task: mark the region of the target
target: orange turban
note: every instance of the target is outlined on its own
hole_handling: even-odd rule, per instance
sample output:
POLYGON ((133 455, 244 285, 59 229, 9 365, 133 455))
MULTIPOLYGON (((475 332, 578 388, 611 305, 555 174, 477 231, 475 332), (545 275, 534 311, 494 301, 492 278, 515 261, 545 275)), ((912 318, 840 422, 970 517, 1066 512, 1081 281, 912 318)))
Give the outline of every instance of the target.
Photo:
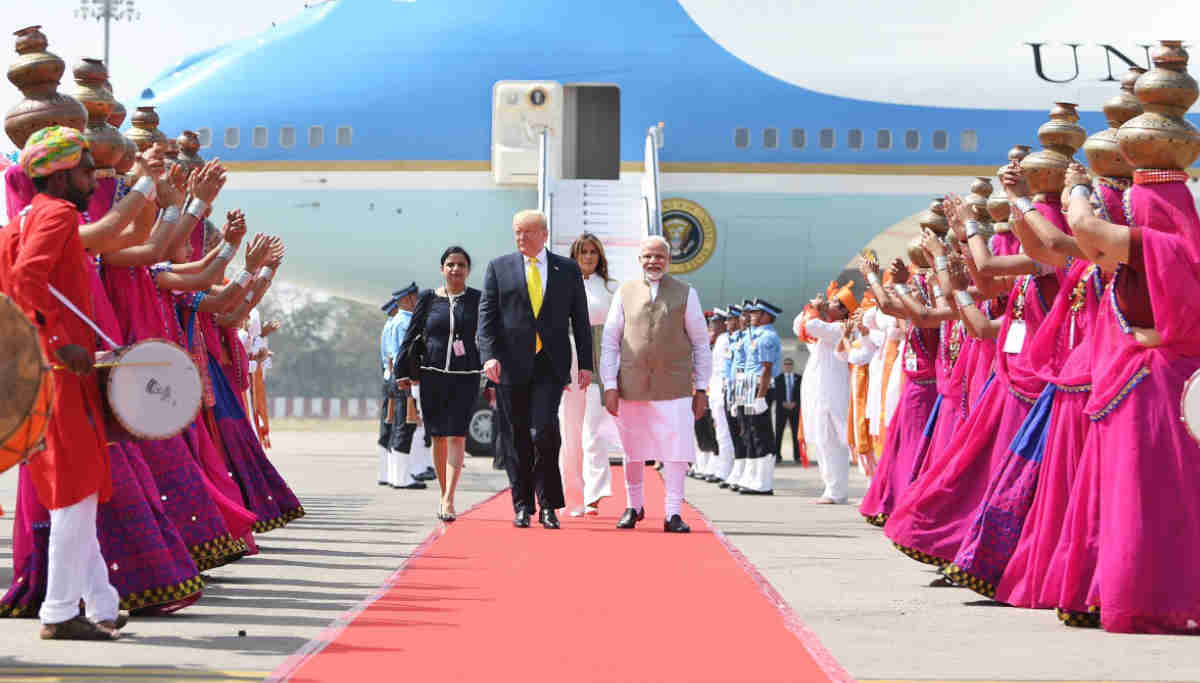
POLYGON ((836 295, 838 291, 839 286, 836 280, 832 280, 827 287, 825 294, 827 300, 832 300, 836 295))
POLYGON ((853 313, 858 307, 858 303, 852 291, 854 283, 850 282, 836 292, 836 297, 845 307, 849 313, 853 313))

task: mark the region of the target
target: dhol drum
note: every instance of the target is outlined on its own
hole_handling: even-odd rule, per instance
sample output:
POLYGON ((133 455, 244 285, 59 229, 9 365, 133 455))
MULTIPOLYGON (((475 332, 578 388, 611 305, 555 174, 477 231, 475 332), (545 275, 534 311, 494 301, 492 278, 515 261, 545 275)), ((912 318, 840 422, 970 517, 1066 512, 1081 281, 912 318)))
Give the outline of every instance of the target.
POLYGON ((1200 442, 1200 370, 1197 370, 1188 380, 1185 384, 1181 396, 1181 418, 1192 438, 1200 442))
POLYGON ((0 294, 0 337, 3 341, 3 351, 0 355, 0 460, 0 473, 16 465, 44 448, 44 437, 50 418, 53 396, 52 376, 42 354, 36 329, 17 305, 5 295, 0 294))
POLYGON ((112 416, 122 428, 138 439, 153 440, 170 438, 179 434, 197 419, 202 404, 203 384, 198 368, 190 355, 175 343, 161 339, 147 339, 103 355, 97 362, 101 384, 112 416))

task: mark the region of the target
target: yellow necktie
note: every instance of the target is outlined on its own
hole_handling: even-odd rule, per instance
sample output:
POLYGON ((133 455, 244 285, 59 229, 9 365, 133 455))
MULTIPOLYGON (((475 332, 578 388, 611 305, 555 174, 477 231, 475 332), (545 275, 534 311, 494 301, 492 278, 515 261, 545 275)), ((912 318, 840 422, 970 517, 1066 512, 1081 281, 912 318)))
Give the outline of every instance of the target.
MULTIPOLYGON (((539 317, 543 296, 540 271, 537 266, 539 260, 536 258, 528 258, 527 284, 532 308, 535 318, 539 317)), ((539 334, 535 334, 535 354, 541 351, 543 345, 539 334)))

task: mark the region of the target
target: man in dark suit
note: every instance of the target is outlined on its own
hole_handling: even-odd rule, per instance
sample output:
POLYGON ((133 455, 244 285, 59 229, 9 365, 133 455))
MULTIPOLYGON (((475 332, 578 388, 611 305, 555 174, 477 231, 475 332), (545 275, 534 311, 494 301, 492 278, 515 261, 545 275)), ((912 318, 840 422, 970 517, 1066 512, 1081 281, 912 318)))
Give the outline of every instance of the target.
POLYGON ((514 526, 528 528, 537 496, 540 523, 547 528, 560 528, 554 511, 565 504, 558 462, 561 439, 557 416, 563 388, 571 383, 572 340, 579 360, 578 386, 584 391, 590 383, 593 369, 591 332, 582 274, 574 261, 548 252, 545 247, 548 238, 547 219, 540 211, 519 211, 512 220, 517 251, 489 262, 479 309, 477 341, 486 378, 497 384, 497 399, 512 435, 509 469, 515 515, 514 526))
POLYGON ((799 401, 801 376, 795 372, 792 358, 785 358, 782 363, 783 371, 774 378, 776 451, 777 457, 781 458, 781 447, 785 425, 791 427, 791 437, 793 448, 793 457, 796 462, 802 461, 798 437, 799 411, 799 401))

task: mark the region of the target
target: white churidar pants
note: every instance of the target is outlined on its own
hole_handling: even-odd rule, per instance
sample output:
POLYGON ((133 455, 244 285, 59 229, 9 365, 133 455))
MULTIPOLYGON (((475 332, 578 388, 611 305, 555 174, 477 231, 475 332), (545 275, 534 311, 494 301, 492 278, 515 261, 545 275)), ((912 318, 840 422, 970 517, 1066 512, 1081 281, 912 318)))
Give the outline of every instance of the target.
MULTIPOLYGON (((674 515, 681 515, 688 463, 679 461, 669 461, 663 463, 662 473, 665 487, 664 518, 668 520, 674 515)), ((627 507, 639 510, 644 509, 644 488, 645 466, 643 461, 631 462, 627 460, 624 466, 627 500, 627 507)))
POLYGON ((48 559, 49 563, 46 596, 38 613, 42 624, 57 624, 75 617, 79 611, 79 602, 82 598, 86 604, 86 616, 94 622, 117 619, 119 605, 118 591, 109 583, 108 570, 98 542, 96 522, 98 495, 94 493, 83 500, 68 507, 49 510, 50 526, 48 559))
POLYGON ((585 505, 593 505, 601 499, 612 495, 609 453, 620 450, 620 439, 612 416, 604 409, 599 385, 593 384, 581 392, 575 384, 564 391, 560 405, 559 415, 562 437, 559 462, 567 509, 580 512, 585 505))
POLYGON ((378 446, 379 460, 377 479, 378 483, 390 483, 389 467, 390 467, 389 455, 390 451, 383 446, 378 446))
POLYGON ((724 405, 723 385, 717 377, 710 384, 710 390, 708 396, 710 410, 713 417, 718 446, 718 452, 716 456, 710 459, 710 465, 708 473, 716 476, 724 480, 729 476, 734 464, 734 447, 726 413, 724 405))

